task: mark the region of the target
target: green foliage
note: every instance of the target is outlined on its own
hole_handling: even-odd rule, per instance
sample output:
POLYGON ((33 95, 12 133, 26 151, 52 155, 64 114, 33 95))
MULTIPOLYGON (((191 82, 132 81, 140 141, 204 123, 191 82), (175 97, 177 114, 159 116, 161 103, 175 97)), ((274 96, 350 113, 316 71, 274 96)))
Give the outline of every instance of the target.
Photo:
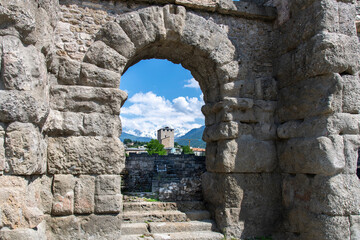
POLYGON ((164 145, 160 144, 158 140, 152 139, 146 146, 148 154, 150 155, 155 154, 162 155, 166 155, 167 153, 165 149, 164 150, 164 145))
POLYGON ((193 154, 193 150, 189 148, 191 147, 187 146, 182 146, 181 149, 182 147, 182 152, 185 154, 193 154))
POLYGON ((123 143, 125 144, 132 143, 132 140, 127 138, 125 139, 124 139, 123 143))
POLYGON ((174 147, 176 148, 180 148, 181 147, 179 143, 178 142, 174 142, 174 147))

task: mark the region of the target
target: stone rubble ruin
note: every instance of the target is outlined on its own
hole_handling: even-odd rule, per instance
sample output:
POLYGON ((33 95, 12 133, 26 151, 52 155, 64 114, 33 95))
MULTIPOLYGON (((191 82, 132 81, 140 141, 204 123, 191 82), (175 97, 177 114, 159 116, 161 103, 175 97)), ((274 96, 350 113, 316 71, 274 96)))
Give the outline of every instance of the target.
POLYGON ((226 236, 241 239, 270 235, 279 240, 349 240, 360 239, 360 182, 356 175, 360 132, 359 122, 360 117, 359 41, 355 22, 360 19, 360 2, 353 0, 189 0, 0 0, 0 239, 121 239, 123 211, 120 174, 125 165, 124 148, 118 137, 121 133, 120 110, 128 95, 119 88, 121 76, 129 67, 141 60, 152 58, 167 59, 188 69, 199 83, 204 95, 205 104, 202 109, 206 123, 203 139, 207 142, 206 155, 206 172, 203 178, 203 197, 218 227, 226 236))

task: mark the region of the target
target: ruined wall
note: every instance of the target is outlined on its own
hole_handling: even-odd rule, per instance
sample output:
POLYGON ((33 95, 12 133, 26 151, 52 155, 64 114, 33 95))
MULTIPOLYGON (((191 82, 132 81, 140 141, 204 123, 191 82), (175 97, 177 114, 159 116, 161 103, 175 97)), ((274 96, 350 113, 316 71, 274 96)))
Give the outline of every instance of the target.
POLYGON ((277 239, 355 239, 359 237, 360 214, 359 181, 356 175, 356 163, 359 146, 359 45, 355 27, 355 5, 353 1, 328 0, 214 1, 155 1, 100 1, 95 0, 25 1, 16 0, 0 2, 0 51, 1 57, 0 102, 0 226, 0 239, 51 239, 94 238, 119 239, 121 235, 121 219, 122 203, 120 174, 125 165, 124 149, 118 137, 121 133, 120 109, 128 95, 119 89, 120 79, 125 70, 142 59, 164 58, 188 68, 199 83, 204 95, 205 106, 201 109, 205 116, 206 127, 203 138, 207 142, 206 159, 207 172, 203 178, 203 195, 220 229, 229 236, 244 238, 276 234, 277 239))

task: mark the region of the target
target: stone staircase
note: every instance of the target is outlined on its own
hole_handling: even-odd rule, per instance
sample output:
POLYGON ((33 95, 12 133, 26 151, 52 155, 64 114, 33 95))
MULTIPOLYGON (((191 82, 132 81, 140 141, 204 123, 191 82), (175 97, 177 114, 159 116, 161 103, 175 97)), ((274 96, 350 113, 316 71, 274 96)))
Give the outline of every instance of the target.
POLYGON ((133 202, 124 200, 123 222, 122 229, 122 240, 139 240, 143 239, 154 240, 163 240, 167 239, 180 240, 220 240, 225 238, 221 233, 215 231, 216 227, 215 223, 210 219, 210 213, 205 209, 204 204, 200 201, 172 202, 157 202, 137 201, 133 202))

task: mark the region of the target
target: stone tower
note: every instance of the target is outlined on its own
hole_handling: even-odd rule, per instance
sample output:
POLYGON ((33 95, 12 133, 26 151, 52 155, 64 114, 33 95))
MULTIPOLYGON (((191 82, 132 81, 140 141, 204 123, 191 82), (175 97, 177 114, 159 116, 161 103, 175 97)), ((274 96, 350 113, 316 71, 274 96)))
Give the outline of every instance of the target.
POLYGON ((157 137, 159 142, 164 145, 165 148, 173 148, 174 146, 174 129, 172 129, 168 127, 166 127, 159 129, 157 132, 157 137))

